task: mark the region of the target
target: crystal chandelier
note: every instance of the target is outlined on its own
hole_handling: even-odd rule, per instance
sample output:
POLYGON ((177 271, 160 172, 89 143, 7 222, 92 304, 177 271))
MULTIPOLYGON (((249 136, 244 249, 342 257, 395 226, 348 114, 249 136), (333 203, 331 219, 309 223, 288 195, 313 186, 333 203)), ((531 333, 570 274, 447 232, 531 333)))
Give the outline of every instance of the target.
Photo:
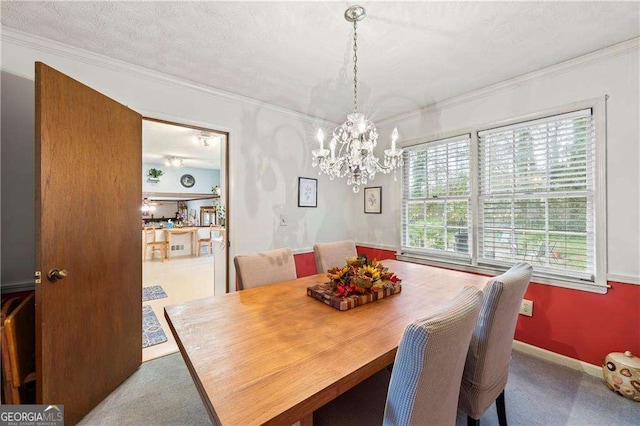
POLYGON ((353 23, 354 92, 353 113, 349 114, 346 121, 334 130, 328 149, 324 148, 324 135, 321 128, 317 133, 317 138, 321 148, 312 151, 313 157, 312 163, 313 167, 319 166, 320 172, 328 175, 330 179, 347 177, 347 184, 352 185, 354 193, 358 192, 361 185, 367 184, 368 180, 373 180, 377 172, 388 173, 393 170, 395 179, 395 170, 403 165, 402 149, 397 149, 396 144, 398 137, 398 130, 394 128, 391 139, 391 148, 384 151, 384 160, 382 164, 373 152, 377 144, 378 132, 373 122, 366 118, 364 114, 358 112, 357 93, 357 47, 357 22, 365 18, 366 12, 363 7, 355 5, 348 8, 344 15, 346 20, 353 23))

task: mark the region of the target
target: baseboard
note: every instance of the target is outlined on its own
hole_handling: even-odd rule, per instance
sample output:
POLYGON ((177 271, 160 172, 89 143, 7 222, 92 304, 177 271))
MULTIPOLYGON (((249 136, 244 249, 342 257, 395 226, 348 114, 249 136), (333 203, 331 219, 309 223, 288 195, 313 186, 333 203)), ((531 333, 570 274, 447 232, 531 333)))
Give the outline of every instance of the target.
POLYGON ((9 283, 4 283, 1 285, 0 292, 4 294, 27 291, 31 291, 35 290, 35 284, 33 280, 28 281, 9 283))
POLYGON ((595 377, 602 378, 602 368, 598 366, 547 350, 520 341, 514 340, 512 346, 514 350, 561 365, 580 371, 595 377))

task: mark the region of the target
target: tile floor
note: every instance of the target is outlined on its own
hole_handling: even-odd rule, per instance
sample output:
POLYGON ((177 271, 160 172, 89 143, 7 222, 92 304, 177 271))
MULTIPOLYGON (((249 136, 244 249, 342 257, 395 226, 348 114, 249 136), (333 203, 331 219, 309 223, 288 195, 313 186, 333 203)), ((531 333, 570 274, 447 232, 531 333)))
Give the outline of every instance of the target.
POLYGON ((164 307, 214 295, 214 258, 210 255, 204 255, 199 257, 175 257, 171 260, 162 262, 158 260, 143 262, 143 286, 161 285, 169 297, 143 302, 143 304, 152 307, 167 337, 167 342, 143 349, 143 362, 163 356, 179 350, 164 316, 164 307))

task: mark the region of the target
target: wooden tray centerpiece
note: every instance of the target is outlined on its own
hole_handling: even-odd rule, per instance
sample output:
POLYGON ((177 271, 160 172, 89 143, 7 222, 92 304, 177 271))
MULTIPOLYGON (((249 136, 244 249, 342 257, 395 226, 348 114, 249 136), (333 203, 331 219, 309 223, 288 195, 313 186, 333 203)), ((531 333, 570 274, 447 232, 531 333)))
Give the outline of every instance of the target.
POLYGON ((375 259, 369 262, 365 256, 349 258, 344 267, 336 267, 328 271, 329 282, 307 288, 307 295, 325 303, 341 311, 348 310, 401 292, 401 279, 375 259))

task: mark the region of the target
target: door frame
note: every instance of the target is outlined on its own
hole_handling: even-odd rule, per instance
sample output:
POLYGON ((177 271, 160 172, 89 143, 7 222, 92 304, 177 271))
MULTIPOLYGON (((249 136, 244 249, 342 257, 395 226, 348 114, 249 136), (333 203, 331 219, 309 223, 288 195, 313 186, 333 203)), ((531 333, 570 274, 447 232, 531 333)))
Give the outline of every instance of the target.
POLYGON ((149 111, 145 111, 140 109, 136 109, 142 116, 143 123, 145 120, 165 124, 221 134, 225 136, 224 147, 225 158, 223 159, 225 167, 224 177, 225 181, 224 185, 225 197, 224 205, 226 218, 225 223, 226 244, 225 251, 225 292, 230 293, 229 280, 229 272, 230 260, 229 251, 231 243, 230 244, 229 207, 229 199, 230 195, 229 186, 229 159, 230 155, 229 150, 230 132, 225 130, 219 130, 208 124, 174 117, 164 118, 167 116, 163 114, 163 118, 159 118, 153 117, 160 115, 149 111))

